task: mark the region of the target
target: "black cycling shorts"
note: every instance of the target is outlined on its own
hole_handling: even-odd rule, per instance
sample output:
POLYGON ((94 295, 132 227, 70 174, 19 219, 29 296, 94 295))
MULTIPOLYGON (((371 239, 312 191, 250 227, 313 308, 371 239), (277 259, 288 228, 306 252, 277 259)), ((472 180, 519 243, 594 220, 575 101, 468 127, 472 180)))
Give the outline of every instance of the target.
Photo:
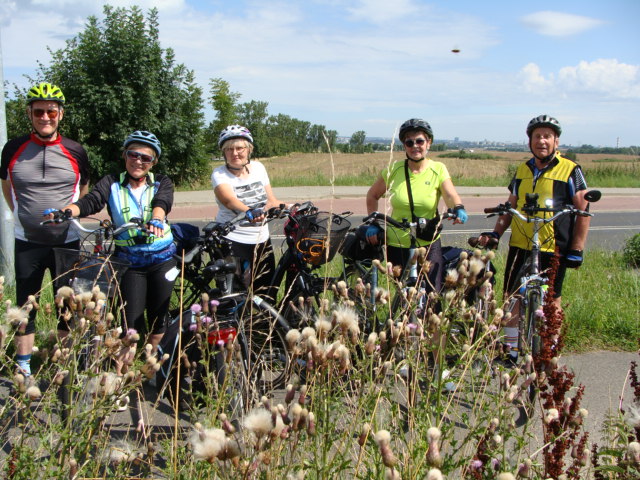
MULTIPOLYGON (((520 272, 523 265, 531 251, 516 247, 510 246, 506 263, 505 268, 504 289, 504 293, 509 295, 513 293, 519 288, 521 283, 520 278, 522 275, 520 272)), ((566 267, 560 262, 555 278, 554 289, 555 293, 554 298, 562 297, 562 287, 566 272, 566 267)), ((550 263, 555 253, 547 252, 540 252, 540 271, 542 272, 550 267, 550 263)))

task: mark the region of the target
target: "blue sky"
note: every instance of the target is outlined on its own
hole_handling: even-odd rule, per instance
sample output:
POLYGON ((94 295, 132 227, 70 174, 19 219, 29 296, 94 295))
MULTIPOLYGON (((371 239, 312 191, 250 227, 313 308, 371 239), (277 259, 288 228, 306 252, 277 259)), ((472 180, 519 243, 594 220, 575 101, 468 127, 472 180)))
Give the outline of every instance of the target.
MULTIPOLYGON (((195 72, 197 80, 208 94, 208 79, 222 76, 241 96, 241 101, 258 100, 268 102, 270 114, 282 113, 328 127, 345 136, 362 129, 370 136, 392 137, 401 121, 418 116, 430 121, 437 138, 525 142, 525 127, 531 117, 544 113, 558 117, 564 128, 563 144, 617 146, 640 145, 640 2, 636 0, 533 2, 460 0, 456 1, 382 0, 229 1, 225 0, 119 0, 108 3, 117 6, 138 5, 145 9, 155 5, 160 11, 160 37, 163 48, 174 48, 176 60, 195 72)), ((54 50, 64 46, 64 41, 81 31, 88 15, 101 16, 103 0, 0 0, 0 24, 5 81, 26 85, 24 74, 33 74, 39 62, 49 64, 48 46, 54 50)), ((207 119, 214 115, 207 106, 207 119)))

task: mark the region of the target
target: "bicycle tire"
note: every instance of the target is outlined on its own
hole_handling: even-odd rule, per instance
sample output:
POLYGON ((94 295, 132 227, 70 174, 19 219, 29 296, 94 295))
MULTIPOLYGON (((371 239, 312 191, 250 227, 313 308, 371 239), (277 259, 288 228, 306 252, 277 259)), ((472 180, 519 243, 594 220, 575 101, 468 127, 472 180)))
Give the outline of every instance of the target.
MULTIPOLYGON (((527 291, 527 303, 524 318, 524 328, 519 340, 523 344, 519 346, 521 360, 525 359, 523 353, 527 352, 531 354, 534 359, 540 354, 541 346, 541 339, 539 334, 539 330, 537 312, 541 305, 541 293, 536 287, 527 291)), ((530 407, 534 405, 538 392, 535 380, 527 388, 527 397, 530 407)))
POLYGON ((183 310, 188 310, 193 304, 200 303, 201 292, 191 283, 187 277, 182 278, 179 275, 175 282, 172 295, 170 299, 169 312, 170 317, 173 318, 177 317, 180 313, 180 305, 183 304, 183 310))
POLYGON ((285 337, 286 333, 278 322, 268 310, 259 308, 252 302, 246 308, 241 322, 250 353, 249 362, 249 378, 255 379, 258 390, 262 394, 284 387, 290 372, 290 357, 285 337))
POLYGON ((222 395, 227 404, 226 412, 231 420, 241 418, 247 412, 255 396, 252 390, 253 383, 249 379, 249 352, 244 335, 240 334, 232 346, 233 351, 229 351, 225 348, 217 350, 210 359, 210 370, 213 374, 222 395))

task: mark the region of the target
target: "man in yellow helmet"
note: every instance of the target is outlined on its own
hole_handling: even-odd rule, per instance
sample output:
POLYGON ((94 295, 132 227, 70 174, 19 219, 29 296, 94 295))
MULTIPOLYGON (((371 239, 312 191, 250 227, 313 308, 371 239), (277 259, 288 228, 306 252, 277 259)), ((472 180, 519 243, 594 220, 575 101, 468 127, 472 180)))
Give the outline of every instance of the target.
MULTIPOLYGON (((64 115, 65 98, 60 88, 49 83, 41 83, 32 87, 27 94, 27 105, 26 113, 32 125, 31 133, 8 141, 1 152, 0 175, 4 197, 15 218, 15 257, 16 301, 19 306, 25 305, 31 295, 36 296, 41 289, 45 271, 49 269, 53 279, 56 275, 53 247, 79 249, 79 234, 67 224, 40 225, 44 211, 52 205, 66 205, 76 200, 88 192, 89 164, 86 151, 80 144, 61 135, 57 129, 64 115)), ((32 309, 29 313, 27 324, 21 326, 16 334, 16 351, 19 371, 27 376, 31 374, 30 361, 34 343, 36 310, 32 309)))

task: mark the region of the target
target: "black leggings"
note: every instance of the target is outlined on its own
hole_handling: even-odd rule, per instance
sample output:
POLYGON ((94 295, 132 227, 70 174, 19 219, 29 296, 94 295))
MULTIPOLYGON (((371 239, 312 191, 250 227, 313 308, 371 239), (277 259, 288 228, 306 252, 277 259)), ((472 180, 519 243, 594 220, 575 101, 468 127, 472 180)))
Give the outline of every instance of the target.
POLYGON ((121 282, 121 290, 124 304, 123 335, 129 327, 136 329, 143 339, 146 333, 157 334, 164 333, 166 328, 170 299, 175 281, 175 275, 172 280, 166 278, 167 273, 176 266, 176 259, 170 259, 162 263, 140 268, 129 268, 125 273, 121 282), (145 308, 147 312, 147 322, 145 322, 145 308))
MULTIPOLYGON (((54 248, 62 248, 78 250, 80 245, 79 240, 59 245, 48 245, 38 244, 15 239, 15 251, 16 303, 19 307, 26 303, 30 295, 34 295, 38 300, 45 272, 48 268, 54 281, 53 285, 54 295, 57 284, 55 280, 59 273, 56 270, 54 248)), ((35 322, 37 311, 33 308, 29 314, 28 322, 24 334, 30 334, 35 333, 35 322)), ((67 323, 60 319, 58 325, 58 329, 68 330, 67 323)))
POLYGON ((271 241, 269 238, 267 241, 259 244, 246 244, 232 241, 231 247, 232 255, 241 260, 243 273, 248 271, 251 275, 253 290, 257 295, 261 295, 273 302, 276 300, 278 286, 272 286, 271 281, 276 264, 271 241))
MULTIPOLYGON (((426 293, 434 291, 438 293, 442 290, 444 274, 444 261, 442 253, 441 241, 439 239, 425 247, 427 250, 427 260, 431 261, 431 266, 427 276, 428 283, 426 286, 426 293)), ((387 260, 394 265, 399 265, 403 267, 407 262, 409 258, 410 249, 406 248, 391 246, 387 246, 387 260)))

